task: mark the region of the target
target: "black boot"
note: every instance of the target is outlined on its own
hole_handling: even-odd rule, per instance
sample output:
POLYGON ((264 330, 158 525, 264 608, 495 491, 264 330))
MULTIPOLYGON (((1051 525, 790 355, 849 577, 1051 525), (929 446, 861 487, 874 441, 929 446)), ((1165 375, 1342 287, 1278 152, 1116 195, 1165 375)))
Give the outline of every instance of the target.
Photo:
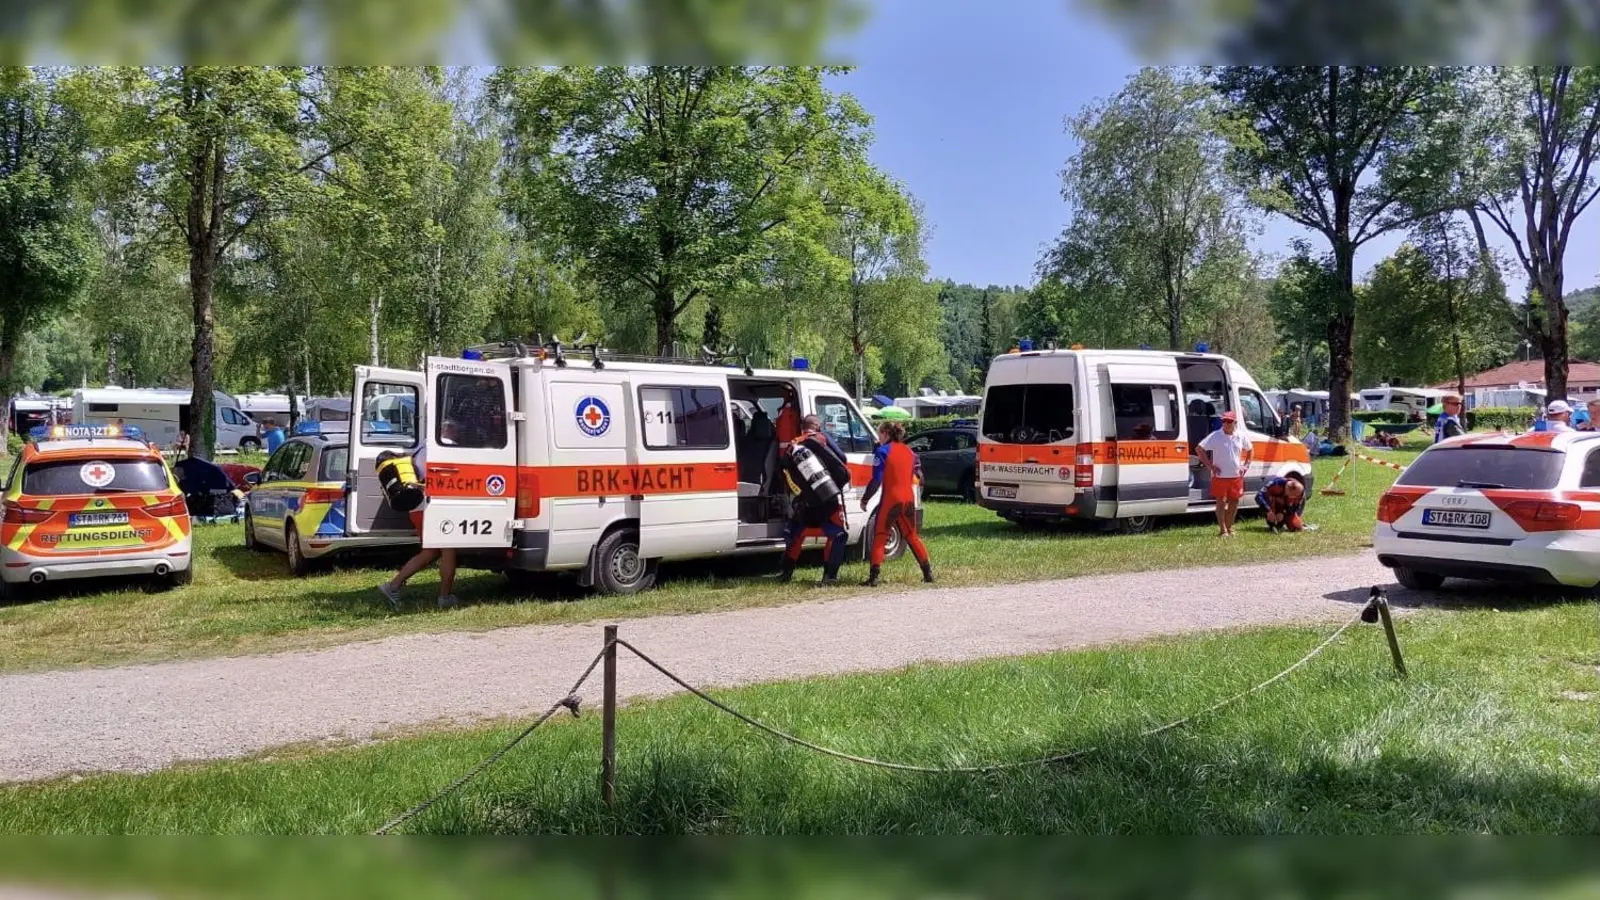
POLYGON ((935 579, 931 565, 931 563, 923 563, 921 567, 923 578, 924 583, 934 583, 935 579))
POLYGON ((796 566, 794 561, 785 558, 778 579, 779 583, 791 583, 796 566))
POLYGON ((872 566, 869 572, 869 576, 867 580, 863 582, 863 586, 871 587, 875 587, 879 585, 879 581, 881 570, 880 566, 872 566))

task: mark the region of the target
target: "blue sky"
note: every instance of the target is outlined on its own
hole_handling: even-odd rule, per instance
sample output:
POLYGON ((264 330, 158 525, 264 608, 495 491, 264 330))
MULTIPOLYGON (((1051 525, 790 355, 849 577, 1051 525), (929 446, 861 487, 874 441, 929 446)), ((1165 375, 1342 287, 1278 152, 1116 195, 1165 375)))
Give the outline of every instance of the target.
MULTIPOLYGON (((1063 229, 1070 211, 1060 196, 1059 171, 1075 147, 1064 129, 1064 118, 1092 100, 1112 94, 1142 65, 1163 62, 1136 57, 1124 40, 1093 17, 1073 10, 1071 0, 875 0, 871 17, 858 33, 838 45, 844 59, 858 69, 834 82, 834 88, 855 94, 875 120, 874 162, 902 181, 923 204, 931 232, 927 252, 932 276, 977 284, 1031 284, 1039 250, 1063 229)), ((1600 283, 1600 208, 1597 204, 1581 218, 1568 247, 1566 285, 1571 290, 1600 283)), ((1269 217, 1255 243, 1264 252, 1286 256, 1291 238, 1306 234, 1319 251, 1326 242, 1282 218, 1269 217)), ((1365 246, 1357 256, 1357 273, 1363 274, 1404 241, 1404 235, 1387 235, 1365 246)), ((1506 272, 1514 291, 1526 282, 1519 268, 1506 272)))

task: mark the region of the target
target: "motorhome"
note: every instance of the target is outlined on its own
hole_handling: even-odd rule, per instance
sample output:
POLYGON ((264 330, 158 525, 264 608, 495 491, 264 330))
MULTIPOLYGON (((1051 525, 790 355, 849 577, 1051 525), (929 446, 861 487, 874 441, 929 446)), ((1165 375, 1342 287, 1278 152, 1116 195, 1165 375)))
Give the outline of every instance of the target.
POLYGON ((39 395, 30 393, 13 396, 10 400, 8 410, 10 431, 20 435, 27 435, 35 426, 59 424, 70 418, 72 406, 70 398, 39 395))
MULTIPOLYGON (((1325 390, 1308 390, 1292 389, 1279 392, 1268 392, 1269 396, 1274 393, 1280 394, 1281 398, 1277 406, 1280 415, 1286 418, 1290 412, 1298 409, 1301 414, 1301 421, 1310 427, 1317 428, 1327 424, 1331 410, 1329 401, 1330 393, 1325 390)), ((1347 411, 1353 412, 1361 408, 1361 399, 1359 394, 1349 394, 1347 411)))
POLYGON ((897 398, 893 401, 893 405, 905 410, 915 419, 934 418, 953 415, 966 416, 976 415, 982 399, 980 396, 953 394, 947 391, 922 388, 917 396, 897 398))
POLYGON ((1369 411, 1383 411, 1390 410, 1402 412, 1409 415, 1420 414, 1425 415, 1428 408, 1438 403, 1447 392, 1439 389, 1394 387, 1385 384, 1377 387, 1362 390, 1359 394, 1362 409, 1369 411))
MULTIPOLYGON (((251 393, 236 395, 235 399, 239 408, 259 424, 270 418, 280 425, 287 426, 289 422, 291 405, 289 396, 285 394, 255 392, 251 393)), ((296 394, 293 404, 297 417, 305 415, 306 399, 296 394)))
MULTIPOLYGON (((139 427, 152 444, 169 448, 177 444, 181 433, 192 433, 189 411, 193 392, 188 389, 132 389, 112 386, 103 388, 85 388, 74 391, 72 399, 73 422, 77 424, 125 424, 139 427)), ((240 408, 232 396, 219 390, 214 392, 215 448, 226 451, 255 450, 262 446, 262 439, 256 422, 240 408)))
MULTIPOLYGON (((592 347, 577 353, 556 342, 541 348, 507 343, 469 349, 462 358, 429 357, 422 372, 362 366, 355 369, 348 476, 352 491, 345 526, 353 535, 409 531, 408 517, 392 509, 375 472, 380 454, 426 449, 427 495, 421 533, 423 547, 458 548, 462 564, 517 573, 547 571, 576 573, 579 583, 610 593, 632 593, 652 586, 661 561, 781 551, 789 495, 780 472, 776 424, 792 412, 817 414, 845 452, 853 479, 845 494, 849 542, 861 550, 877 507, 859 507, 860 493, 870 480, 875 437, 850 396, 835 380, 812 372, 803 359, 786 371, 700 361, 627 357, 592 347)), ((904 548, 897 534, 891 533, 890 557, 904 548)))
POLYGON ((1289 437, 1275 409, 1247 371, 1227 356, 1198 352, 1052 349, 1012 352, 992 360, 980 414, 977 494, 979 504, 1012 521, 1096 520, 1128 532, 1143 532, 1159 516, 1211 511, 1210 474, 1196 454, 1196 445, 1219 426, 1221 414, 1232 410, 1254 445, 1253 461, 1245 477, 1243 507, 1253 507, 1255 492, 1272 476, 1299 479, 1309 490, 1313 477, 1307 447, 1289 437))

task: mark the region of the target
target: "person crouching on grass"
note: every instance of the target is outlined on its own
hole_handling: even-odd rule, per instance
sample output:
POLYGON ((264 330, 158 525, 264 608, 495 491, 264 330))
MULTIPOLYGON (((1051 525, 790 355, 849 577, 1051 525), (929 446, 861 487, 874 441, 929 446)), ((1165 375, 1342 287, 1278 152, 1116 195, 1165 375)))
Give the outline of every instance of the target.
POLYGON ((1256 495, 1257 505, 1265 511, 1265 519, 1269 532, 1276 533, 1280 531, 1300 532, 1305 529, 1303 518, 1305 497, 1304 486, 1297 478, 1273 477, 1256 495))
POLYGON ((1216 504, 1216 515, 1219 527, 1219 537, 1234 537, 1233 527, 1243 493, 1243 480, 1252 459, 1252 443, 1244 433, 1237 430, 1237 414, 1227 410, 1221 417, 1221 427, 1209 435, 1198 445, 1198 449, 1211 474, 1211 492, 1216 504))

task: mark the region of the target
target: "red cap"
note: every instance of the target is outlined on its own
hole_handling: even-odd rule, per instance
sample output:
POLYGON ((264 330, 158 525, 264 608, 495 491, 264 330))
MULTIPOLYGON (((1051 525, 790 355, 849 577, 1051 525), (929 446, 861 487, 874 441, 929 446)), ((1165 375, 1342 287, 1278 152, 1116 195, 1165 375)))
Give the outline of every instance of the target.
POLYGON ((1235 412, 1230 410, 1231 411, 1225 411, 1221 416, 1221 420, 1225 422, 1237 422, 1237 416, 1235 412))

